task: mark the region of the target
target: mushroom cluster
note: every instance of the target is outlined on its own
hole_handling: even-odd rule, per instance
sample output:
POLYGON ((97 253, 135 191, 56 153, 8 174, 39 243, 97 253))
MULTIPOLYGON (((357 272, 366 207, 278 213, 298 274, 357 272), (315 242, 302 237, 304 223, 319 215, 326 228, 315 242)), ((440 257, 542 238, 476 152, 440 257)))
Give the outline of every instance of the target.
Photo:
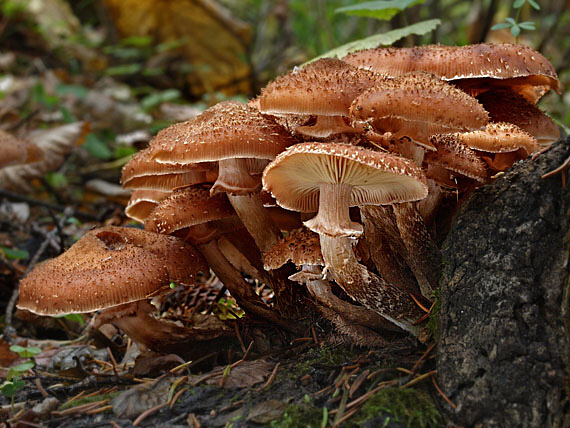
MULTIPOLYGON (((417 335, 441 277, 441 260, 438 245, 461 198, 512 164, 556 140, 560 135, 552 120, 534 105, 546 91, 560 89, 557 77, 550 63, 539 53, 524 46, 483 44, 463 47, 429 46, 410 48, 378 48, 356 52, 342 59, 321 59, 298 68, 268 84, 255 99, 246 104, 229 100, 213 106, 191 121, 175 124, 159 132, 146 149, 138 153, 123 169, 122 186, 134 189, 125 214, 144 224, 146 233, 175 236, 185 246, 194 246, 247 315, 291 329, 305 314, 305 307, 311 305, 359 343, 372 343, 386 331, 404 331, 417 335), (272 288, 273 298, 269 303, 261 298, 246 278, 251 278, 272 288)), ((32 287, 30 278, 23 280, 21 289, 32 287)), ((34 305, 20 302, 20 306, 40 312, 34 305)))

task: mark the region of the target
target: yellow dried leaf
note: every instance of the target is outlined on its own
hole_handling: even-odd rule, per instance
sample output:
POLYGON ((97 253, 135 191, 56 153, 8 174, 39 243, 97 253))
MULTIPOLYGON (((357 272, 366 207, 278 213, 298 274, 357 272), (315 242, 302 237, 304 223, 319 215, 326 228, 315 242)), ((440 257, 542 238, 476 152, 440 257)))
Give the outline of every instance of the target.
POLYGON ((227 10, 212 0, 104 0, 116 27, 123 36, 152 36, 157 43, 186 40, 179 52, 188 60, 192 67, 188 79, 192 93, 196 96, 213 91, 221 91, 227 94, 246 93, 251 89, 250 77, 251 69, 247 61, 247 48, 250 43, 251 27, 230 14, 227 10))

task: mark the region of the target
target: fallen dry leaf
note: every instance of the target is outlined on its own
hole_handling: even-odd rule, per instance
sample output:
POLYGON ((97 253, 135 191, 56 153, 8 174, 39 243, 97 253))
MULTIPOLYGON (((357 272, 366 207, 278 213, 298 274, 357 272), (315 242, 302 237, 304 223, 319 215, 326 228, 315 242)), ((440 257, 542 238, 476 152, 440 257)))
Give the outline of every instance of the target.
MULTIPOLYGON (((246 361, 238 365, 230 370, 228 377, 224 384, 224 388, 246 388, 265 381, 265 380, 274 366, 275 365, 265 360, 255 360, 253 361, 246 361)), ((219 384, 223 375, 221 374, 207 380, 206 383, 215 385, 219 384)), ((216 369, 224 370, 224 367, 219 367, 216 369)))
POLYGON ((30 184, 33 179, 42 177, 47 172, 54 171, 59 168, 73 148, 76 142, 82 135, 87 125, 83 122, 76 122, 69 124, 60 126, 46 130, 39 130, 33 131, 25 136, 28 140, 38 146, 44 152, 44 159, 38 162, 22 165, 16 165, 7 167, 0 170, 0 185, 8 190, 23 192, 31 192, 32 188, 30 184))
POLYGON ((231 13, 213 0, 163 0, 158 2, 153 0, 105 0, 104 2, 120 33, 125 36, 152 36, 157 43, 184 40, 185 42, 178 52, 186 58, 192 66, 192 72, 187 75, 193 95, 198 96, 202 94, 219 90, 229 94, 250 92, 250 78, 251 69, 246 60, 251 37, 251 27, 230 14, 231 13))
POLYGON ((253 422, 257 424, 266 424, 282 416, 287 406, 284 402, 272 399, 264 402, 260 403, 251 409, 248 415, 247 420, 253 422))
POLYGON ((111 403, 113 407, 113 411, 116 416, 120 418, 134 419, 147 410, 151 408, 164 403, 167 401, 169 389, 171 384, 169 378, 161 377, 153 381, 136 386, 129 389, 113 399, 111 403))

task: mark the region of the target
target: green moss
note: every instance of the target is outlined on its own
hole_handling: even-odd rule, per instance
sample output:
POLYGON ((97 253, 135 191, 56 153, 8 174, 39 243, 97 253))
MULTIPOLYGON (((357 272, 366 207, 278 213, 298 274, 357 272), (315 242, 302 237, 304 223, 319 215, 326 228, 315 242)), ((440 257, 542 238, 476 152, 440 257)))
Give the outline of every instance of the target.
POLYGON ((305 405, 292 404, 288 406, 282 416, 278 419, 271 422, 268 426, 275 428, 320 428, 322 423, 323 413, 322 409, 305 405))
POLYGON ((353 421, 358 426, 363 426, 364 422, 384 413, 388 413, 393 416, 393 420, 403 423, 409 428, 427 428, 440 426, 442 422, 442 418, 429 394, 423 390, 408 388, 387 388, 379 391, 370 398, 366 402, 353 421))

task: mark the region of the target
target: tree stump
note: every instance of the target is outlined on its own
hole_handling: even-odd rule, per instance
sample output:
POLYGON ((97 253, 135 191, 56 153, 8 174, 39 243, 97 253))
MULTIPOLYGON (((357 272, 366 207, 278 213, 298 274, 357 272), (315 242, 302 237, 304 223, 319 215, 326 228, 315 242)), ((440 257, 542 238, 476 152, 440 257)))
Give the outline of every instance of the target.
POLYGON ((443 246, 445 269, 439 318, 437 366, 439 386, 457 406, 455 410, 446 405, 455 421, 463 426, 500 427, 570 427, 570 334, 569 306, 570 188, 563 188, 561 174, 545 179, 540 176, 561 165, 570 154, 570 139, 558 143, 537 159, 520 162, 492 183, 476 190, 463 205, 443 246))

